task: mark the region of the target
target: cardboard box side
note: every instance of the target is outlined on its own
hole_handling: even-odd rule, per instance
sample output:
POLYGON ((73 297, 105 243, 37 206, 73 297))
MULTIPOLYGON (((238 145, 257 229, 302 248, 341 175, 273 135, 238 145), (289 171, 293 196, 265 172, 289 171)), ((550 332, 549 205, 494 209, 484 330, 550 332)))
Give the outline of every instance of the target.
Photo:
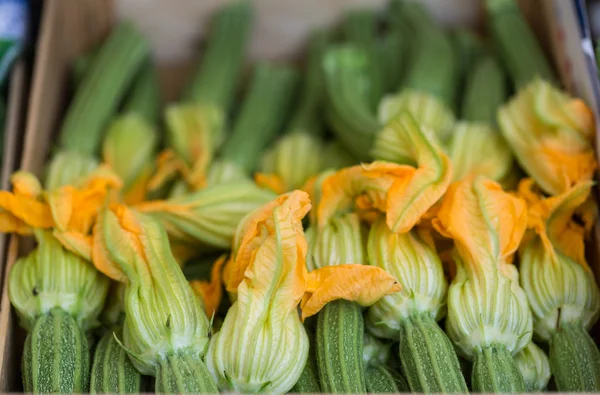
MULTIPOLYGON (((0 190, 9 190, 10 176, 16 169, 22 148, 22 132, 25 114, 25 101, 27 94, 26 67, 23 61, 18 61, 14 66, 11 73, 8 100, 6 124, 4 130, 4 141, 0 177, 0 190)), ((9 238, 8 234, 0 234, 0 268, 0 282, 5 274, 5 253, 9 238)), ((0 291, 2 288, 2 283, 0 283, 0 291)))

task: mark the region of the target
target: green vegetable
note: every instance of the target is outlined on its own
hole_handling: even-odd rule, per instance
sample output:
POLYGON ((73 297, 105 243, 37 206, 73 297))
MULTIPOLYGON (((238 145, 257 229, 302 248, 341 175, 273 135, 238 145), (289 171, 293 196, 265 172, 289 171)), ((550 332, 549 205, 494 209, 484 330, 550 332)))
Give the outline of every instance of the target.
POLYGON ((309 349, 309 355, 303 371, 294 387, 293 387, 291 392, 298 393, 321 393, 321 387, 319 381, 316 354, 314 349, 316 345, 311 335, 311 345, 309 349))
POLYGON ((369 107, 375 109, 382 95, 383 89, 384 76, 382 73, 383 69, 380 65, 378 41, 376 41, 377 23, 377 17, 374 11, 367 9, 356 9, 347 12, 342 28, 345 41, 362 49, 367 53, 369 58, 368 75, 371 87, 369 98, 369 107))
POLYGON ((487 123, 491 126, 496 126, 496 116, 498 108, 503 104, 507 97, 506 83, 504 74, 500 66, 492 56, 485 56, 475 63, 467 80, 465 95, 462 102, 461 116, 466 121, 487 123))
POLYGON ((365 372, 366 386, 368 393, 387 393, 410 392, 409 387, 405 379, 401 375, 393 373, 389 368, 381 364, 373 365, 367 367, 365 372))
POLYGON ((514 356, 517 365, 523 377, 528 392, 539 392, 545 390, 551 376, 549 360, 545 352, 537 346, 534 342, 530 342, 526 347, 514 356))
POLYGON ((463 392, 468 392, 465 380, 462 374, 459 362, 451 342, 429 313, 424 313, 400 320, 400 342, 399 353, 402 364, 402 370, 409 384, 411 391, 416 392, 436 393, 463 392))
POLYGON ((550 350, 549 354, 550 366, 556 384, 559 391, 564 392, 596 392, 600 391, 600 353, 597 346, 587 331, 580 325, 575 324, 573 325, 563 325, 555 332, 550 341, 550 350))
POLYGON ((366 387, 363 357, 363 337, 364 327, 361 309, 357 304, 343 300, 338 300, 329 303, 319 312, 316 332, 317 358, 319 374, 322 390, 327 393, 366 393, 366 387))
POLYGON ((126 114, 133 113, 140 115, 151 125, 157 124, 161 100, 161 95, 157 70, 155 66, 148 60, 137 75, 133 85, 126 98, 122 113, 126 114))
POLYGON ((184 95, 185 101, 214 105, 226 112, 233 100, 236 86, 240 79, 243 63, 243 59, 249 35, 252 19, 252 13, 250 2, 237 0, 221 9, 216 16, 200 65, 184 95))
POLYGON ((142 391, 142 376, 132 364, 127 353, 124 349, 117 341, 114 337, 122 338, 122 328, 119 328, 116 332, 108 331, 102 338, 98 344, 94 353, 91 376, 90 391, 92 394, 99 393, 138 393, 142 391))
POLYGON ((89 381, 90 357, 87 339, 85 333, 69 313, 57 306, 39 317, 25 340, 22 363, 22 374, 24 391, 30 393, 84 393, 89 391, 89 381))
POLYGON ((155 391, 158 393, 188 393, 215 394, 219 393, 212 377, 206 366, 199 356, 188 353, 175 354, 171 351, 158 360, 158 365, 156 368, 156 374, 155 391))
POLYGON ((374 88, 369 77, 370 59, 367 52, 359 47, 347 44, 333 47, 328 50, 323 61, 325 75, 326 97, 326 107, 325 111, 326 119, 333 132, 342 145, 358 160, 369 160, 369 148, 372 146, 375 135, 379 130, 380 126, 373 111, 369 110, 370 97, 372 97, 374 88))
POLYGON ((412 1, 403 3, 399 10, 402 22, 406 25, 405 29, 411 34, 410 46, 410 56, 407 73, 401 86, 405 89, 409 89, 430 94, 443 102, 447 106, 452 107, 458 89, 458 64, 450 36, 434 22, 423 4, 412 1))
POLYGON ((525 392, 526 389, 524 379, 509 350, 504 345, 498 344, 491 345, 476 349, 472 373, 472 383, 473 391, 477 392, 496 393, 514 393, 525 392))
POLYGON ((552 68, 541 47, 520 10, 516 0, 486 0, 485 4, 488 16, 490 33, 513 82, 517 88, 523 87, 532 81, 536 76, 542 78, 548 82, 556 82, 556 77, 552 68))
POLYGON ((79 87, 68 109, 60 131, 59 140, 59 146, 64 149, 76 151, 88 155, 94 155, 99 150, 104 130, 110 118, 115 112, 128 87, 135 74, 148 54, 149 48, 143 37, 135 29, 131 23, 121 23, 112 32, 100 49, 79 87))
POLYGON ((296 82, 296 74, 294 70, 288 67, 264 63, 259 63, 256 67, 248 92, 245 98, 241 109, 235 121, 231 135, 224 142, 221 152, 221 160, 232 163, 249 174, 253 171, 258 163, 259 154, 270 142, 280 130, 291 103, 296 82))

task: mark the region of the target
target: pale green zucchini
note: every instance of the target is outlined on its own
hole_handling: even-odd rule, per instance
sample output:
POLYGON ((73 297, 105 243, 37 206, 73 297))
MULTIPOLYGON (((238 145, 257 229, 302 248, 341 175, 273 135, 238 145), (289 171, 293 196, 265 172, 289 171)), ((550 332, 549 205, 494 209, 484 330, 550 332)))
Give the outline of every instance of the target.
POLYGON ((89 388, 90 362, 90 356, 87 339, 84 332, 70 314, 59 308, 55 308, 37 318, 32 330, 28 333, 25 343, 22 362, 22 375, 24 391, 31 393, 80 393, 87 392, 89 388))
POLYGON ((122 335, 122 330, 120 327, 114 334, 113 331, 107 331, 98 344, 94 354, 91 377, 90 391, 92 394, 99 393, 139 393, 142 389, 142 376, 137 369, 133 366, 125 349, 119 344, 115 338, 115 333, 120 339, 122 335))
POLYGON ((392 371, 389 368, 382 364, 374 364, 367 367, 365 372, 366 386, 368 393, 387 393, 410 392, 410 389, 406 380, 403 376, 392 371))
POLYGON ((474 392, 504 393, 525 392, 526 388, 523 377, 510 351, 503 345, 493 344, 476 350, 472 373, 472 388, 474 392))
POLYGON ((366 388, 363 357, 363 342, 364 324, 360 305, 344 300, 337 300, 327 304, 320 312, 318 316, 316 335, 318 369, 322 390, 327 393, 366 393, 366 388))
POLYGON ((218 394, 219 392, 214 380, 204 362, 200 359, 199 355, 194 355, 190 353, 179 353, 177 354, 168 354, 159 360, 159 364, 156 370, 156 374, 155 389, 157 393, 196 393, 203 394, 207 393, 218 394))
POLYGON ((550 341, 549 357, 551 370, 556 384, 559 391, 564 392, 600 392, 600 354, 598 347, 585 329, 579 325, 574 324, 572 325, 562 325, 553 335, 550 341))
POLYGON ((400 320, 400 340, 399 355, 402 362, 402 369, 412 392, 436 393, 459 392, 468 392, 466 382, 462 374, 460 364, 453 346, 449 339, 429 313, 423 313, 400 320))

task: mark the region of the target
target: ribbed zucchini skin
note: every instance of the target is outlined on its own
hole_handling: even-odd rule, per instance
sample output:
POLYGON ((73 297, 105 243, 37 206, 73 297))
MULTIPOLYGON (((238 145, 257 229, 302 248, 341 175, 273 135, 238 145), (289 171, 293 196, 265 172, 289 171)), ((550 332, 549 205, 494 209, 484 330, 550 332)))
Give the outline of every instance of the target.
POLYGON ((412 392, 436 393, 455 392, 468 392, 466 382, 462 374, 458 358, 451 342, 436 322, 428 313, 413 316, 402 320, 400 326, 400 340, 399 355, 402 362, 402 369, 412 392))
POLYGON ((296 384, 294 386, 291 392, 296 393, 321 393, 321 388, 318 377, 318 372, 315 361, 309 357, 302 373, 296 384))
POLYGON ((117 342, 112 331, 108 331, 102 338, 98 344, 94 354, 92 368, 90 390, 91 394, 98 393, 139 393, 142 389, 142 376, 132 364, 126 351, 117 342))
POLYGON ((476 350, 472 373, 472 388, 474 392, 503 393, 526 392, 526 387, 522 375, 517 366, 512 355, 504 345, 497 345, 495 344, 476 350))
POLYGON ((586 330, 581 326, 578 325, 562 326, 553 336, 550 342, 549 357, 551 372, 554 377, 555 382, 559 391, 564 392, 600 392, 600 352, 597 346, 586 330))
POLYGON ((189 353, 182 353, 180 354, 169 354, 160 360, 157 369, 156 374, 155 389, 157 393, 206 393, 219 394, 217 386, 205 364, 198 355, 193 355, 189 353))
POLYGON ((371 365, 367 367, 365 372, 366 386, 368 393, 387 393, 410 392, 409 386, 404 377, 393 372, 383 364, 378 364, 374 365, 371 365))
POLYGON ((364 324, 361 309, 357 304, 343 300, 337 300, 327 304, 318 315, 316 335, 317 345, 317 359, 320 381, 323 392, 330 393, 366 393, 363 354, 363 340, 364 324))
POLYGON ((89 373, 90 357, 87 339, 85 334, 70 315, 60 308, 56 308, 38 318, 32 330, 27 336, 25 343, 22 364, 22 375, 24 391, 31 393, 77 393, 88 392, 89 386, 89 373))

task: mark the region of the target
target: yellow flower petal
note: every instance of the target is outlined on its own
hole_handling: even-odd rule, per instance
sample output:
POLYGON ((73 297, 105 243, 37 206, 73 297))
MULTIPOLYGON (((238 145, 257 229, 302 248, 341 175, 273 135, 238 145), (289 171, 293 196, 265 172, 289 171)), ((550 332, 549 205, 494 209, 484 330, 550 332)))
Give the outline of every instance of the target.
POLYGON ((2 209, 2 217, 4 217, 0 224, 7 228, 1 228, 0 231, 5 232, 9 232, 15 229, 23 229, 25 224, 34 228, 50 228, 54 223, 51 212, 48 206, 34 198, 29 196, 16 195, 6 191, 0 191, 0 209, 2 209))
POLYGON ((206 315, 210 317, 217 313, 216 312, 221 302, 222 296, 221 269, 227 258, 224 254, 212 265, 210 282, 208 281, 192 280, 190 284, 195 293, 201 297, 206 315))
POLYGON ((577 223, 572 219, 573 215, 587 200, 593 185, 593 181, 583 181, 579 183, 560 195, 543 199, 543 195, 536 193, 533 180, 527 179, 520 183, 518 192, 529 204, 529 216, 528 227, 533 229, 540 238, 553 263, 558 263, 558 258, 556 254, 556 250, 576 261, 587 270, 591 270, 586 261, 584 240, 586 231, 585 226, 577 223))
POLYGON ((370 306, 384 296, 400 291, 401 287, 394 277, 378 267, 355 264, 340 265, 323 267, 309 273, 305 293, 301 301, 302 320, 317 313, 329 302, 340 299, 356 302, 362 306, 370 306))
POLYGON ((545 192, 555 195, 565 192, 572 186, 581 181, 591 180, 597 165, 592 143, 595 131, 592 113, 581 100, 571 98, 543 80, 537 79, 521 90, 517 96, 499 110, 498 120, 502 133, 512 149, 521 166, 545 192))
MULTIPOLYGON (((450 159, 442 150, 439 144, 429 136, 426 128, 420 125, 410 113, 402 112, 388 123, 380 135, 391 134, 398 136, 403 145, 410 148, 409 156, 416 166, 415 171, 400 178, 393 183, 388 193, 386 210, 387 224, 393 232, 404 233, 408 232, 420 219, 443 195, 447 189, 452 179, 452 165, 450 159)), ((379 172, 375 171, 373 176, 377 177, 379 172)), ((372 170, 367 167, 367 171, 372 170)))
POLYGON ((254 177, 256 184, 263 188, 269 189, 270 190, 277 194, 285 193, 288 189, 282 178, 275 174, 256 173, 254 177))
POLYGON ((92 251, 93 237, 90 235, 86 235, 81 233, 75 232, 62 232, 55 229, 53 232, 53 236, 62 244, 64 248, 78 255, 83 258, 87 261, 92 261, 92 251))
MULTIPOLYGON (((257 249, 263 245, 268 238, 272 238, 275 230, 275 224, 273 218, 273 211, 281 206, 286 211, 287 219, 295 227, 294 231, 298 232, 302 230, 301 219, 307 214, 311 207, 308 194, 301 191, 294 191, 279 197, 258 209, 247 217, 238 227, 233 253, 235 257, 227 275, 228 281, 226 285, 229 292, 233 292, 243 280, 247 269, 254 261, 258 260, 257 249)), ((303 261, 300 265, 305 267, 306 248, 306 241, 302 232, 302 237, 295 241, 294 249, 299 248, 303 261)), ((275 258, 264 256, 263 259, 269 260, 275 258)), ((270 251, 273 255, 276 251, 270 251)), ((283 259, 288 258, 283 255, 283 259)))
POLYGON ((28 172, 18 171, 13 173, 10 180, 13 187, 13 191, 15 195, 27 196, 37 198, 41 195, 42 191, 42 187, 38 179, 32 174, 28 172))
POLYGON ((475 272, 497 266, 500 262, 505 261, 516 251, 527 227, 527 213, 525 201, 504 192, 499 184, 482 176, 467 178, 452 184, 446 193, 437 217, 434 221, 434 226, 441 234, 453 239, 465 264, 475 272))

